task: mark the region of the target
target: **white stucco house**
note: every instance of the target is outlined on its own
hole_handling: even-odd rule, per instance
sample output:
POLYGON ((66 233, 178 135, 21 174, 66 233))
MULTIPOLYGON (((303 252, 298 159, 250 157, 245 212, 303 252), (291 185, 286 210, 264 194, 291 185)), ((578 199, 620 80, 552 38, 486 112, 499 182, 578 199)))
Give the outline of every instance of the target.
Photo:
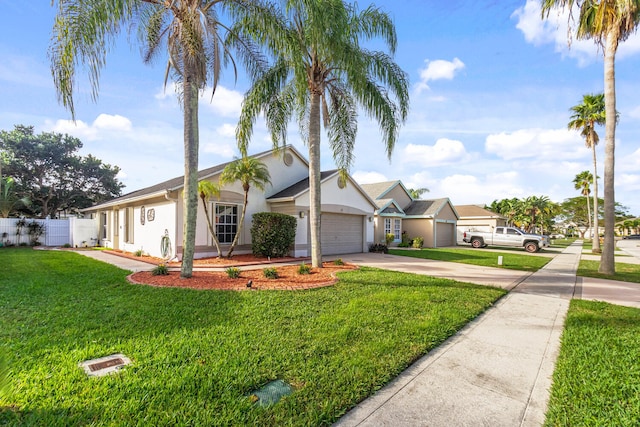
MULTIPOLYGON (((99 230, 99 241, 102 246, 132 252, 140 250, 153 256, 162 256, 161 239, 166 234, 171 242, 171 257, 181 258, 183 231, 183 201, 182 197, 183 177, 177 177, 83 210, 85 214, 94 219, 99 230)), ((309 198, 308 161, 291 145, 281 150, 264 152, 254 155, 266 165, 270 173, 272 183, 263 192, 251 187, 249 193, 246 217, 235 253, 251 253, 251 236, 250 232, 253 214, 259 212, 278 212, 294 216, 297 220, 295 244, 290 254, 297 257, 310 256, 309 198)), ((323 256, 367 251, 374 238, 373 218, 376 204, 350 176, 347 183, 340 180, 338 170, 322 172, 321 178, 322 244, 323 256)), ((217 235, 224 255, 237 231, 244 193, 240 182, 222 187, 220 198, 210 200, 208 209, 215 221, 217 235)), ((199 199, 196 241, 196 258, 217 255, 207 228, 204 209, 199 199)), ((199 171, 199 180, 209 180, 217 183, 226 163, 199 171)))
POLYGON ((454 207, 448 198, 425 200, 413 199, 405 186, 400 180, 367 184, 362 184, 362 189, 376 202, 376 210, 374 220, 374 236, 377 243, 384 242, 386 234, 394 234, 394 244, 401 243, 402 233, 406 232, 409 238, 422 237, 424 240, 423 247, 432 248, 456 245, 456 224, 459 217, 454 207))

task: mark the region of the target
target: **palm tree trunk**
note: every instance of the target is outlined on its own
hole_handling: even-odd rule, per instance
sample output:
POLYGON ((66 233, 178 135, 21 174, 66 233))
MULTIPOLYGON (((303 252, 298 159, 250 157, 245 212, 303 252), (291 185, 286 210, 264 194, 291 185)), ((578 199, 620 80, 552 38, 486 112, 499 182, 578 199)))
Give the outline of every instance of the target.
POLYGON ((206 220, 209 232, 215 245, 218 257, 219 259, 222 255, 220 245, 213 225, 211 217, 208 210, 206 200, 202 199, 204 211, 205 212, 206 220))
POLYGON ((184 65, 183 97, 184 119, 184 164, 185 168, 183 197, 184 201, 183 246, 182 264, 180 278, 190 278, 192 274, 196 232, 198 191, 197 193, 199 135, 198 134, 198 88, 192 71, 189 59, 185 58, 184 65))
POLYGON ((312 267, 317 268, 322 268, 321 235, 321 191, 320 187, 321 183, 320 156, 320 95, 316 90, 311 90, 311 95, 309 125, 309 174, 310 196, 310 212, 311 242, 311 249, 312 267))
POLYGON ((240 220, 237 227, 236 233, 233 240, 231 245, 227 254, 227 258, 231 258, 233 251, 235 247, 238 242, 240 233, 241 233, 244 222, 248 200, 248 188, 244 192, 244 197, 242 210, 240 220))
POLYGON ((604 246, 601 257, 599 272, 603 274, 611 275, 615 274, 615 261, 614 257, 615 245, 614 237, 615 215, 614 173, 615 157, 616 104, 615 85, 615 56, 618 44, 618 29, 614 24, 607 34, 604 57, 604 85, 606 122, 605 127, 605 152, 604 175, 604 246))
POLYGON ((593 175, 593 185, 594 189, 593 202, 593 222, 595 230, 595 237, 593 238, 592 249, 592 253, 601 253, 600 243, 599 236, 599 223, 598 200, 598 191, 597 174, 596 151, 596 144, 592 142, 591 146, 593 154, 593 166, 594 170, 593 175))

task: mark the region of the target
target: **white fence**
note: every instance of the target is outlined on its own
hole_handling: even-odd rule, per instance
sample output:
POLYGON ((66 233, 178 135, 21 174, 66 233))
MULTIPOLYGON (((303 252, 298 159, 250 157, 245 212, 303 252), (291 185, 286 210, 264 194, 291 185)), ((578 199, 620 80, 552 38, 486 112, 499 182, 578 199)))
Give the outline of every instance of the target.
POLYGON ((22 228, 19 234, 16 225, 19 220, 16 218, 0 218, 0 242, 4 245, 17 245, 30 243, 29 229, 28 225, 34 222, 40 224, 44 227, 44 231, 42 235, 36 239, 45 246, 62 246, 66 244, 76 247, 89 246, 93 246, 97 244, 98 231, 98 225, 95 220, 73 218, 57 220, 58 219, 25 219, 27 226, 22 228))

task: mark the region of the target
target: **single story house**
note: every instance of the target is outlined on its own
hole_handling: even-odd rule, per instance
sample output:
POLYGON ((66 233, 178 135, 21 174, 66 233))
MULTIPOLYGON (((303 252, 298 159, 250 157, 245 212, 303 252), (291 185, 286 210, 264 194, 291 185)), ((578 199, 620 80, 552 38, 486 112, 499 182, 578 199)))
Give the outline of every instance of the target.
POLYGON ((456 245, 456 225, 458 218, 458 214, 448 198, 442 198, 431 200, 417 200, 412 198, 408 190, 400 180, 360 185, 363 189, 377 205, 374 218, 374 237, 376 242, 384 242, 387 234, 394 234, 394 245, 402 242, 402 233, 406 232, 409 238, 422 237, 424 241, 423 246, 432 248, 456 245))
POLYGON ((484 231, 490 232, 497 226, 508 226, 508 219, 499 214, 477 205, 456 205, 455 208, 459 215, 459 218, 457 224, 457 243, 463 243, 463 234, 465 230, 484 231))
MULTIPOLYGON (((162 257, 161 241, 168 241, 162 237, 167 235, 171 244, 170 253, 166 256, 181 258, 183 234, 183 177, 178 177, 128 194, 83 210, 95 220, 99 229, 99 243, 106 247, 132 252, 139 250, 154 256, 162 257)), ((264 192, 252 187, 249 191, 246 217, 235 253, 251 253, 251 226, 253 214, 259 212, 279 212, 294 216, 297 220, 295 244, 290 254, 297 257, 310 256, 309 195, 309 162, 291 145, 276 151, 270 150, 254 155, 268 167, 271 179, 264 192)), ((365 252, 374 238, 373 216, 376 206, 374 202, 351 177, 344 183, 337 170, 321 172, 322 251, 324 255, 365 252)), ((243 201, 244 192, 241 184, 237 182, 223 187, 219 199, 208 200, 208 210, 213 219, 223 255, 227 251, 236 234, 243 201)), ((196 258, 217 255, 205 219, 205 212, 199 199, 196 239, 196 258)), ((208 180, 217 183, 227 163, 199 171, 198 180, 208 180)))

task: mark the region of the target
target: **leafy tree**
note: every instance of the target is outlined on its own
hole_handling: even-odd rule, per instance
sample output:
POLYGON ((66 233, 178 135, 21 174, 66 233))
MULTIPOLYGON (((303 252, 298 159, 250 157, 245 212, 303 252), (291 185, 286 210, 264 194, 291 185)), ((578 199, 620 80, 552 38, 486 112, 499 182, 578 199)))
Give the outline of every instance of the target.
POLYGON ((123 186, 116 177, 120 169, 116 166, 105 164, 93 156, 82 157, 76 154, 83 144, 79 139, 66 135, 44 132, 36 136, 32 126, 17 125, 12 132, 0 131, 0 145, 9 161, 3 170, 6 175, 11 176, 15 183, 15 193, 18 198, 30 200, 30 213, 40 217, 55 216, 60 210, 75 211, 119 196, 123 186))
MULTIPOLYGON (((191 0, 185 1, 137 0, 58 0, 58 10, 53 29, 53 35, 49 53, 52 72, 59 99, 75 118, 73 97, 75 82, 76 66, 79 62, 87 67, 94 100, 98 95, 98 82, 101 69, 106 63, 106 54, 118 37, 122 28, 137 28, 145 63, 150 63, 166 47, 168 62, 165 77, 165 85, 170 73, 180 91, 179 98, 183 108, 185 169, 184 180, 184 218, 182 278, 192 277, 197 215, 198 191, 197 184, 199 135, 198 118, 198 95, 210 82, 215 92, 222 68, 230 58, 230 54, 223 41, 222 34, 227 28, 219 19, 218 12, 228 11, 231 18, 247 15, 252 17, 259 16, 260 0, 191 0)), ((245 48, 247 57, 253 53, 246 43, 238 43, 236 47, 245 48)))
POLYGON ((586 232, 590 226, 591 216, 586 207, 590 204, 585 205, 583 197, 575 197, 573 198, 565 199, 561 204, 559 219, 568 224, 575 224, 578 232, 580 233, 580 238, 583 239, 586 232))
POLYGON ((216 184, 208 180, 198 181, 198 191, 202 204, 204 210, 209 233, 214 243, 219 259, 222 255, 222 253, 213 222, 213 219, 208 210, 208 202, 211 198, 220 196, 220 187, 216 184))
POLYGON ((289 122, 295 113, 303 138, 309 149, 310 214, 312 267, 322 268, 321 239, 320 149, 322 124, 326 128, 334 159, 344 178, 353 161, 353 148, 357 133, 358 105, 379 123, 387 154, 391 156, 399 131, 408 114, 408 77, 394 62, 391 56, 395 51, 397 42, 395 29, 391 18, 373 5, 360 12, 355 4, 347 4, 340 0, 309 1, 305 0, 287 0, 283 11, 275 10, 265 19, 240 22, 236 29, 241 34, 252 38, 265 48, 274 61, 269 68, 249 67, 253 84, 246 94, 237 130, 237 138, 241 153, 246 153, 256 117, 263 113, 275 145, 286 142, 286 130, 289 122), (361 42, 380 37, 390 53, 368 50, 362 47, 361 42))
POLYGON ((425 192, 429 192, 429 189, 425 188, 420 188, 416 189, 410 188, 412 189, 408 189, 408 191, 410 195, 413 199, 419 199, 423 193, 424 194, 425 192))
POLYGON ((243 206, 236 233, 226 257, 231 258, 234 249, 237 244, 244 222, 248 200, 248 194, 252 185, 263 192, 268 184, 270 184, 270 175, 266 165, 256 158, 244 156, 229 163, 224 169, 219 180, 223 184, 227 184, 239 181, 242 185, 244 193, 243 206))
POLYGON ((30 201, 27 197, 19 198, 16 194, 14 189, 15 181, 10 177, 4 178, 0 175, 0 218, 7 218, 21 206, 27 207, 30 205, 30 201))
MULTIPOLYGON (((605 131, 604 199, 605 209, 604 221, 605 228, 604 249, 602 253, 599 272, 604 274, 611 275, 615 274, 615 262, 614 258, 615 244, 615 205, 614 182, 616 113, 615 74, 615 57, 619 44, 635 32, 640 21, 640 0, 542 0, 542 15, 548 17, 551 10, 557 8, 571 10, 575 4, 579 9, 579 15, 576 35, 578 39, 592 39, 603 48, 604 58, 604 82, 605 114, 606 118, 605 131)), ((573 16, 569 14, 571 21, 573 16)))
MULTIPOLYGON (((590 202, 589 198, 591 193, 591 183, 593 182, 593 178, 592 174, 588 171, 584 171, 575 176, 573 181, 575 189, 580 191, 582 195, 586 198, 587 211, 589 215, 588 222, 588 228, 592 230, 592 225, 590 209, 590 202)), ((597 233, 592 233, 592 236, 599 234, 597 233)), ((598 216, 593 216, 596 218, 598 216)))

